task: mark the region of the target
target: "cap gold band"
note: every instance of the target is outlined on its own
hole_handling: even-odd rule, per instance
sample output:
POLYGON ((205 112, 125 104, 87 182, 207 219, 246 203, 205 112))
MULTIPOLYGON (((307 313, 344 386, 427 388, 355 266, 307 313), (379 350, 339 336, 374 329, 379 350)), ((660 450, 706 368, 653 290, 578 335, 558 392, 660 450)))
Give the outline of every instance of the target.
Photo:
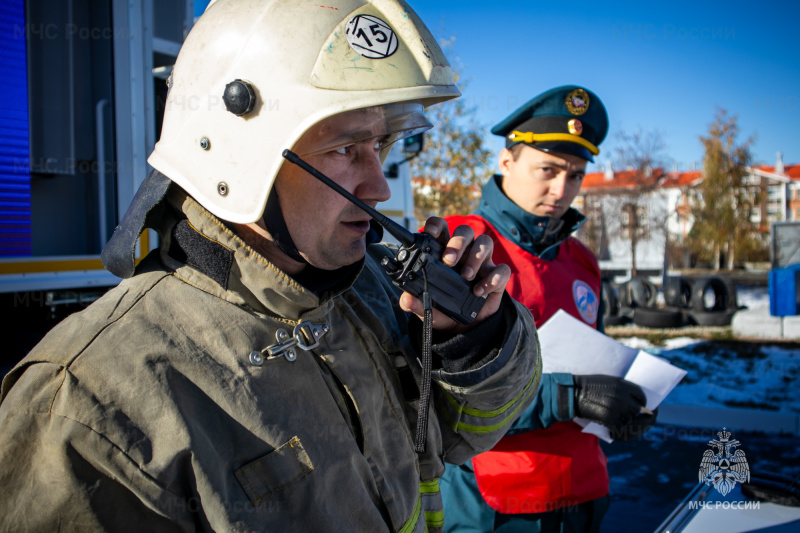
POLYGON ((573 142, 582 146, 589 150, 594 155, 599 155, 599 148, 580 136, 570 134, 562 133, 535 134, 532 132, 524 132, 514 131, 507 136, 511 141, 530 143, 538 142, 557 141, 573 142))

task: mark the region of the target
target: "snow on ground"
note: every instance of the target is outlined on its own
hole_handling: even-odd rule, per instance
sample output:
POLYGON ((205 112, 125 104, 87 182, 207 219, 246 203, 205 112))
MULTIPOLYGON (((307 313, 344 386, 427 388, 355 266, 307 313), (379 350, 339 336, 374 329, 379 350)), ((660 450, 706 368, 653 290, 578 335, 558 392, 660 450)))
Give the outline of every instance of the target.
POLYGON ((734 341, 705 341, 684 337, 665 339, 664 346, 656 347, 644 338, 630 337, 617 340, 623 344, 666 358, 674 365, 686 370, 688 374, 666 399, 667 403, 723 408, 730 407, 761 409, 774 412, 800 413, 800 343, 758 343, 734 341))
POLYGON ((657 347, 648 340, 636 337, 629 337, 627 338, 616 338, 617 341, 629 347, 654 353, 664 348, 669 349, 675 349, 700 342, 698 339, 690 337, 678 337, 665 339, 661 346, 657 347))
POLYGON ((646 350, 666 358, 673 364, 687 370, 688 374, 668 398, 669 403, 715 407, 735 407, 761 409, 776 412, 800 413, 800 344, 745 343, 734 341, 718 341, 689 344, 679 348, 665 349, 650 348, 646 350))
POLYGON ((745 306, 750 309, 769 308, 769 296, 766 287, 760 286, 737 286, 737 301, 740 306, 745 306))
MULTIPOLYGON (((732 340, 718 341, 705 341, 687 336, 663 339, 658 347, 643 337, 616 338, 623 344, 664 357, 674 365, 687 370, 688 374, 667 399, 667 403, 721 408, 728 407, 752 408, 775 412, 800 413, 800 343, 757 343, 732 340)), ((769 308, 769 297, 766 287, 739 286, 737 290, 738 303, 751 309, 769 308)))
MULTIPOLYGON (((664 357, 673 364, 686 370, 688 374, 666 399, 666 403, 716 408, 744 408, 795 414, 800 413, 800 342, 749 342, 733 340, 704 340, 692 337, 693 331, 686 327, 688 334, 677 337, 657 339, 658 345, 634 334, 616 339, 623 344, 664 357)), ((700 464, 709 440, 719 428, 688 428, 683 430, 657 424, 640 441, 601 443, 609 461, 608 467, 611 479, 611 506, 601 528, 602 533, 622 531, 653 531, 697 483, 700 464)), ((734 436, 742 442, 752 472, 758 474, 775 472, 792 477, 800 476, 800 450, 797 435, 782 435, 740 431, 734 436)), ((737 287, 738 304, 753 309, 769 308, 769 298, 765 287, 737 287)))

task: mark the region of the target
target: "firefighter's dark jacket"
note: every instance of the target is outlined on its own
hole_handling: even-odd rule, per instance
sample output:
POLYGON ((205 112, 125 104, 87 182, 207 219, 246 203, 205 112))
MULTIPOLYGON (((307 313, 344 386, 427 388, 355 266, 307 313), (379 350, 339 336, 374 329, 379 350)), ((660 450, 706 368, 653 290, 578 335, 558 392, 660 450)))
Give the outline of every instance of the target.
POLYGON ((437 479, 444 471, 444 461, 460 463, 493 446, 537 393, 541 365, 535 328, 529 311, 509 298, 503 302, 499 342, 480 365, 454 374, 435 368, 426 452, 413 451, 420 363, 409 333, 409 318, 397 305, 398 293, 371 254, 339 290, 321 297, 300 285, 242 242, 230 229, 181 191, 171 190, 160 218, 161 247, 139 265, 136 273, 82 312, 63 321, 3 380, 0 413, 0 531, 342 531, 436 531, 443 522, 437 479))

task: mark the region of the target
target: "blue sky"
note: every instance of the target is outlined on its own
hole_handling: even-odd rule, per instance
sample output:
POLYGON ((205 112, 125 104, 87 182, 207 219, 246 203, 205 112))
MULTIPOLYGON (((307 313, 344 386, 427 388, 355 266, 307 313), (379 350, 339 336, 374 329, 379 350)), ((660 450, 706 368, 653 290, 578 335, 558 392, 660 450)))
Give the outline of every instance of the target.
POLYGON ((800 39, 796 28, 800 17, 800 1, 724 2, 572 2, 445 0, 410 0, 411 5, 438 38, 456 37, 452 48, 446 51, 452 62, 459 64, 469 83, 463 91, 470 104, 477 107, 477 120, 486 126, 488 144, 496 151, 502 147, 503 139, 489 135, 487 130, 532 97, 552 87, 574 83, 588 87, 602 98, 610 115, 610 132, 596 161, 601 164, 614 155, 614 145, 618 131, 660 131, 666 144, 665 155, 682 170, 701 165, 703 151, 698 137, 705 134, 719 106, 738 116, 742 140, 756 134, 753 152, 755 161, 773 164, 779 150, 785 163, 800 163, 800 39))

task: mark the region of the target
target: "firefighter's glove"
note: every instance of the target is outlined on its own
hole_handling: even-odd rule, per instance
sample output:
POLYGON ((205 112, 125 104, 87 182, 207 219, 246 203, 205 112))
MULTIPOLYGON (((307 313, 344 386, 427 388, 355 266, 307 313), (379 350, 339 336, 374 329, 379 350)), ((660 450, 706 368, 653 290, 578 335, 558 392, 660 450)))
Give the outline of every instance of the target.
MULTIPOLYGON (((610 428, 627 426, 639 418, 641 410, 646 404, 646 396, 640 387, 633 383, 617 377, 606 375, 574 375, 574 408, 575 416, 593 421, 610 428)), ((654 423, 655 415, 645 415, 652 418, 654 423)))

